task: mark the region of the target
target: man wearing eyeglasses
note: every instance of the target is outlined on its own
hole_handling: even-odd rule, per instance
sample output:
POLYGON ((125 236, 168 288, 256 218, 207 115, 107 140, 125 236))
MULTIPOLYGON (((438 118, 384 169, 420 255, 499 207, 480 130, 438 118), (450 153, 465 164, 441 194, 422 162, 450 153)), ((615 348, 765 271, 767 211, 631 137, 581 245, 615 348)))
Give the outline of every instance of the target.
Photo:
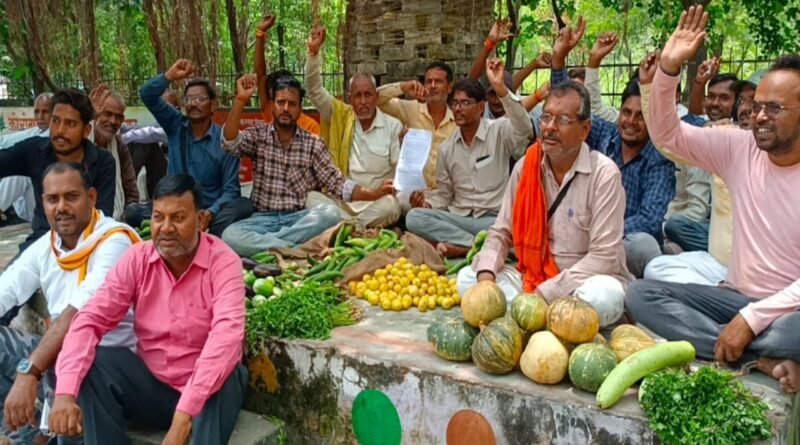
POLYGON ((800 311, 800 258, 796 253, 800 243, 800 208, 797 192, 800 188, 800 55, 790 55, 779 58, 757 87, 751 115, 752 132, 731 128, 696 128, 677 120, 672 95, 682 66, 703 43, 708 16, 701 7, 693 7, 683 14, 677 28, 663 50, 653 81, 650 107, 651 135, 656 144, 667 147, 687 160, 719 176, 728 184, 733 205, 733 239, 730 265, 725 281, 717 286, 668 283, 646 280, 631 284, 626 303, 635 319, 668 340, 690 340, 696 348, 698 357, 734 364, 759 359, 759 368, 781 379, 790 369, 796 374, 800 353, 800 311))
MULTIPOLYGON (((641 110, 638 79, 632 78, 622 93, 622 101, 617 123, 593 117, 591 129, 586 141, 590 148, 601 152, 613 160, 621 171, 626 197, 625 222, 625 251, 628 270, 636 277, 641 277, 648 262, 661 254, 661 245, 663 241, 662 222, 675 193, 675 165, 660 154, 650 140, 641 110)), ((553 68, 551 72, 551 84, 556 85, 566 80, 565 60, 570 51, 577 45, 585 30, 586 22, 581 18, 575 28, 566 27, 562 29, 553 47, 553 68)))
POLYGON ((626 268, 623 241, 625 195, 619 170, 612 161, 597 151, 591 150, 585 141, 591 127, 589 94, 582 85, 572 80, 553 87, 540 117, 541 140, 529 148, 525 155, 515 166, 503 197, 500 212, 482 248, 469 268, 461 269, 457 279, 458 291, 462 294, 477 281, 496 281, 509 301, 522 292, 537 293, 548 301, 573 293, 594 306, 598 312, 603 326, 616 322, 623 314, 624 288, 631 278, 626 268), (506 265, 506 259, 512 246, 519 261, 516 267, 506 265))
POLYGON ((452 108, 455 121, 459 128, 442 143, 437 161, 437 189, 426 191, 416 191, 411 194, 410 203, 413 208, 407 213, 406 224, 408 230, 432 242, 437 243, 437 249, 447 257, 464 257, 478 232, 489 228, 494 221, 500 208, 505 187, 509 174, 509 161, 512 156, 516 159, 523 155, 528 141, 533 135, 532 125, 526 111, 516 98, 512 96, 504 81, 503 63, 498 59, 488 59, 487 64, 487 76, 506 111, 506 117, 490 120, 483 118, 486 96, 484 87, 476 80, 463 79, 454 85, 452 108))
MULTIPOLYGON (((168 71, 153 78, 140 89, 140 98, 164 130, 169 142, 167 174, 189 173, 202 185, 203 193, 201 228, 219 237, 228 225, 251 216, 253 209, 250 200, 241 196, 239 177, 240 160, 221 149, 221 127, 211 120, 218 105, 216 91, 208 80, 193 77, 185 86, 183 102, 186 115, 163 100, 162 95, 171 82, 180 82, 190 77, 194 72, 194 65, 188 59, 178 59, 168 71)), ((126 220, 130 225, 137 226, 152 213, 152 203, 129 206, 126 212, 126 220)))

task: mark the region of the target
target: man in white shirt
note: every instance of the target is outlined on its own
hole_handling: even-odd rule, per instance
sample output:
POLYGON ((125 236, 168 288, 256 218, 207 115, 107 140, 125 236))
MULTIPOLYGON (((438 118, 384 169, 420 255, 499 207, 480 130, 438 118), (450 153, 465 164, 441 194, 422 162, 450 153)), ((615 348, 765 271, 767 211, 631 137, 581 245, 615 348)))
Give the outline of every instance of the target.
MULTIPOLYGON (((4 400, 3 417, 0 421, 2 432, 14 443, 30 443, 39 432, 29 426, 40 422, 35 407, 36 399, 52 399, 52 372, 48 373, 42 385, 38 382, 55 363, 64 337, 75 314, 93 295, 103 282, 107 273, 128 248, 140 240, 131 228, 103 215, 95 206, 97 192, 89 184, 89 175, 81 164, 74 163, 55 163, 48 167, 43 176, 43 207, 52 231, 34 242, 0 277, 0 314, 4 314, 16 306, 23 304, 36 289, 42 289, 53 322, 42 337, 21 332, 8 327, 0 327, 0 399, 4 400)), ((107 346, 135 348, 136 339, 133 333, 132 311, 118 328, 104 337, 103 343, 107 346)))
MULTIPOLYGON (((20 176, 0 179, 0 212, 5 212, 13 205, 14 210, 18 217, 26 221, 30 222, 33 217, 33 212, 36 206, 33 188, 29 178, 20 176)), ((0 137, 0 149, 8 148, 23 140, 33 137, 42 136, 49 136, 49 129, 51 110, 51 93, 42 93, 34 100, 34 118, 36 122, 36 127, 16 132, 0 137)))
MULTIPOLYGON (((308 54, 305 70, 305 79, 309 98, 320 113, 322 138, 328 147, 336 167, 346 176, 361 186, 374 189, 380 188, 386 180, 393 180, 400 152, 400 135, 404 127, 399 120, 379 110, 377 106, 378 94, 374 77, 364 73, 354 74, 349 83, 350 105, 336 99, 324 88, 320 72, 321 59, 318 53, 325 39, 325 29, 320 27, 313 30, 308 42, 308 54)), ((390 193, 377 200, 345 203, 328 197, 318 192, 310 192, 307 201, 308 209, 323 203, 335 203, 342 211, 342 217, 346 219, 355 216, 365 226, 391 226, 400 218, 401 208, 398 199, 390 193)))
POLYGON ((411 193, 410 203, 412 207, 406 218, 406 224, 409 231, 437 244, 437 248, 447 257, 464 256, 469 249, 475 235, 493 224, 501 207, 507 181, 510 175, 510 159, 522 157, 526 149, 526 142, 533 137, 533 127, 525 109, 504 83, 503 63, 497 59, 490 59, 487 63, 487 76, 505 110, 505 116, 491 121, 483 118, 485 102, 485 90, 478 81, 467 79, 456 82, 453 88, 452 109, 458 129, 441 144, 437 165, 437 189, 424 191, 420 190, 411 193))

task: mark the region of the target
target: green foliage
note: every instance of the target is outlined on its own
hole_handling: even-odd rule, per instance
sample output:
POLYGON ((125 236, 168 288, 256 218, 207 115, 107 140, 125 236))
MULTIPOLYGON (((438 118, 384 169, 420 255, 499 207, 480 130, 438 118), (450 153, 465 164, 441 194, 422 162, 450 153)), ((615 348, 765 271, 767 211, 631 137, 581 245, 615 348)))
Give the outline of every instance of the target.
POLYGON ((688 444, 701 445, 724 444, 748 444, 755 440, 764 440, 772 437, 771 424, 764 414, 769 407, 754 395, 737 380, 731 372, 704 367, 694 373, 688 375, 682 371, 664 371, 648 376, 642 386, 641 404, 650 421, 650 426, 664 444, 688 444))

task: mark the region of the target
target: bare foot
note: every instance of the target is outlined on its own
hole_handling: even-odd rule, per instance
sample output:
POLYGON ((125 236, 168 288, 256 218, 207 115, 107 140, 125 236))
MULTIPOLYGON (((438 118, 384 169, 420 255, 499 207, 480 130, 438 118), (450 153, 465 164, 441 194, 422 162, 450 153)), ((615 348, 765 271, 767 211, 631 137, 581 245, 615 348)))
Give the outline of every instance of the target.
POLYGON ((442 242, 441 242, 436 245, 436 249, 443 254, 446 258, 465 257, 471 248, 442 242))
POLYGON ((760 358, 758 361, 758 369, 766 374, 771 376, 778 380, 783 391, 790 394, 796 393, 800 388, 800 364, 792 360, 769 358, 760 358))

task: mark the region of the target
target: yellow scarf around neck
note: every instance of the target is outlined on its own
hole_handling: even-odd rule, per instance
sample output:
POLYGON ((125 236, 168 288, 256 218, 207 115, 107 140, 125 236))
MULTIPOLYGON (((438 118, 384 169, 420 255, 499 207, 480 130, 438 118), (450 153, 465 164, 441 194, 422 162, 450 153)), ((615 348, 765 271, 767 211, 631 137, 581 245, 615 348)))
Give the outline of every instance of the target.
MULTIPOLYGON (((100 237, 88 244, 65 255, 61 254, 56 247, 56 232, 51 228, 50 238, 51 249, 55 256, 60 267, 65 271, 71 271, 79 269, 78 284, 82 283, 87 273, 88 262, 92 254, 97 247, 110 236, 117 233, 126 233, 133 244, 140 242, 140 239, 134 230, 126 226, 119 226, 109 230, 100 237)), ((88 239, 93 232, 100 217, 100 213, 97 209, 93 209, 91 218, 89 223, 82 235, 84 240, 88 239)))

